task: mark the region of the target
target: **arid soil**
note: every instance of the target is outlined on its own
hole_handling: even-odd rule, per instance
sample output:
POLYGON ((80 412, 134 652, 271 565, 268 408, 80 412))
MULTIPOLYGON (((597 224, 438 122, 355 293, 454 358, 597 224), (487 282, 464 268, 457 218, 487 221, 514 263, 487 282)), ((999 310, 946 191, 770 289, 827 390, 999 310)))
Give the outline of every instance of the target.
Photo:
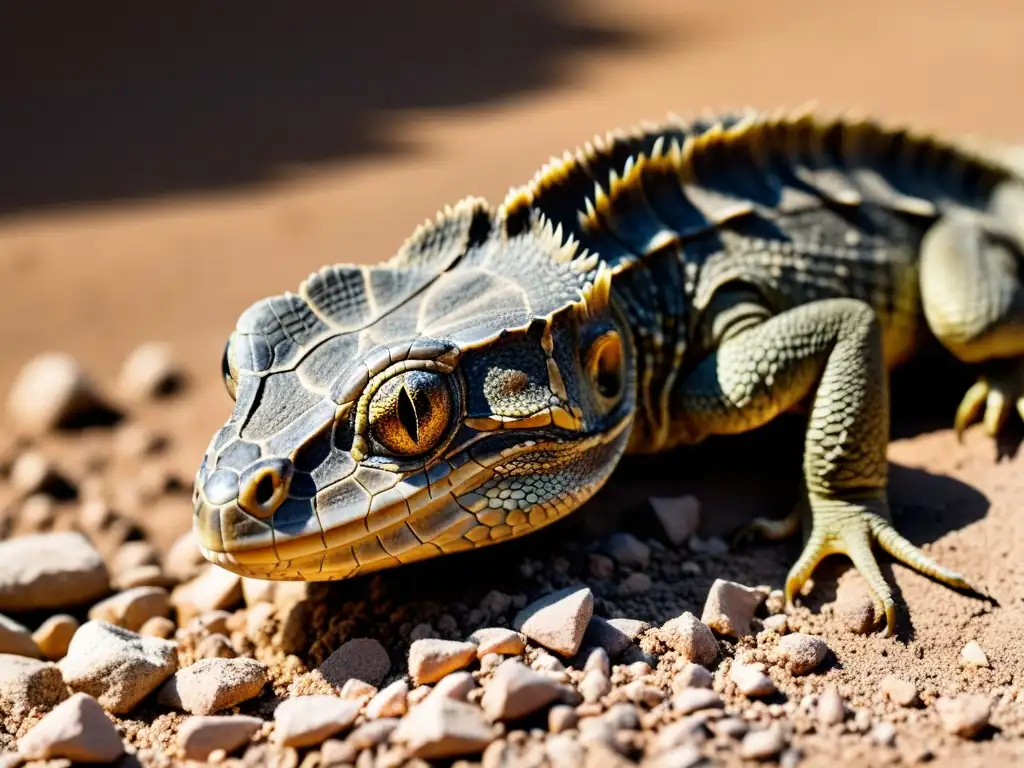
MULTIPOLYGON (((61 432, 18 445, 5 428, 0 445, 5 536, 71 528, 84 529, 111 567, 126 539, 151 542, 168 572, 170 546, 190 527, 190 482, 208 440, 230 412, 219 371, 220 351, 239 312, 259 297, 288 290, 325 262, 378 262, 435 209, 470 193, 499 199, 510 185, 524 182, 547 157, 616 125, 706 107, 796 105, 812 99, 946 132, 1024 143, 1019 73, 1024 70, 1024 8, 1013 1, 862 3, 571 2, 475 3, 447 0, 436 3, 393 2, 381 11, 258 14, 249 4, 218 16, 187 2, 166 29, 128 5, 98 19, 80 14, 56 20, 31 10, 0 11, 0 78, 14 108, 0 126, 0 392, 6 393, 24 363, 43 351, 66 350, 116 399, 121 362, 144 341, 166 341, 186 375, 176 393, 126 405, 121 423, 61 432), (10 475, 10 460, 32 448, 50 460, 69 485, 46 485, 55 505, 27 504, 10 475), (96 498, 117 515, 99 522, 85 512, 96 498), (143 452, 138 430, 165 443, 143 452)), ((774 660, 779 631, 719 640, 721 657, 709 665, 729 715, 782 738, 767 759, 802 765, 1002 764, 1024 759, 1024 542, 1021 465, 1013 442, 998 447, 974 428, 960 444, 948 424, 970 376, 942 364, 896 378, 891 494, 898 528, 935 558, 968 577, 990 600, 958 594, 894 564, 889 570, 903 608, 895 639, 852 632, 863 604, 859 577, 840 562, 826 564, 785 628, 823 638, 829 653, 810 675, 793 676, 774 660), (980 693, 992 706, 988 725, 971 739, 948 732, 936 700, 980 693), (728 673, 736 661, 763 662, 779 692, 754 698, 738 692, 728 673), (887 675, 914 685, 921 702, 901 707, 882 692, 887 675), (828 689, 846 701, 841 723, 830 725, 819 701, 828 689), (962 663, 963 648, 972 639, 985 651, 988 667, 962 663)), ((750 514, 782 515, 793 501, 799 472, 800 424, 784 422, 752 435, 644 461, 628 461, 603 494, 572 518, 526 540, 312 591, 303 601, 303 632, 284 637, 282 617, 234 599, 226 630, 233 653, 265 662, 271 683, 238 711, 268 719, 293 685, 351 638, 376 638, 391 660, 381 688, 406 675, 410 643, 418 637, 464 640, 480 627, 512 625, 518 609, 562 587, 589 586, 595 616, 663 624, 687 611, 699 616, 715 579, 779 589, 800 544, 753 541, 727 553, 716 545, 750 514), (699 539, 671 544, 646 499, 694 494, 702 503, 699 539), (648 563, 604 558, 612 531, 628 531, 650 548, 648 563)), ((681 668, 657 629, 613 660, 610 695, 581 714, 595 720, 615 702, 629 701, 640 718, 636 728, 565 730, 585 751, 543 752, 552 722, 541 713, 509 723, 484 754, 490 765, 572 760, 655 760, 658 734, 681 714, 672 705, 681 668)), ((146 765, 174 756, 183 713, 152 698, 116 720, 122 738, 146 765)), ((742 762, 742 734, 715 731, 715 712, 672 765, 700 754, 725 765, 742 762)), ((280 749, 267 728, 234 754, 254 763, 329 762, 318 748, 280 749)), ((407 753, 385 746, 335 754, 341 762, 399 764, 407 753)), ((180 663, 191 663, 201 632, 181 621, 180 663)), ((36 718, 0 727, 0 749, 11 749, 36 718)), ((565 659, 569 684, 581 687, 585 658, 565 659)), ((11 612, 32 630, 54 611, 11 612)), ((494 670, 475 661, 468 668, 486 691, 494 670)), ((524 660, 544 669, 538 644, 531 640, 524 660)))

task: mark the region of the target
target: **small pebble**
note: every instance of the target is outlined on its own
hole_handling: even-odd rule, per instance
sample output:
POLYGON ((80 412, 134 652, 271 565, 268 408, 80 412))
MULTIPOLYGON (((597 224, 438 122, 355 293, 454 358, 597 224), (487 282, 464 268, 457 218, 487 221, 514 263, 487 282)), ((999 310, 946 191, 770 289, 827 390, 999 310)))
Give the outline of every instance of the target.
POLYGON ((816 718, 818 722, 826 726, 836 725, 843 722, 846 717, 846 705, 842 697, 834 687, 829 687, 819 697, 816 708, 816 718))
POLYGON ((45 658, 53 661, 57 661, 65 656, 71 640, 79 626, 78 620, 72 616, 65 614, 58 614, 50 617, 43 622, 32 635, 34 641, 45 658))
POLYGON ((700 522, 701 505, 699 499, 691 494, 678 497, 670 498, 653 497, 649 498, 649 502, 656 517, 670 542, 677 546, 684 544, 690 537, 696 533, 700 522))
POLYGON ((369 701, 379 691, 376 687, 355 678, 350 678, 344 685, 338 695, 340 698, 356 702, 361 705, 369 701))
POLYGON ((604 581, 610 579, 614 574, 615 565, 613 560, 605 555, 598 553, 591 553, 588 559, 588 571, 593 578, 599 581, 604 581))
POLYGON ((776 649, 776 655, 780 663, 793 675, 801 675, 808 674, 819 666, 829 651, 824 640, 816 636, 800 633, 794 633, 782 637, 776 649))
POLYGON ((141 345, 131 352, 122 365, 118 378, 117 392, 128 402, 137 403, 173 392, 184 380, 183 370, 176 360, 169 344, 160 342, 150 342, 141 345))
POLYGON ((687 688, 678 693, 673 700, 672 705, 673 709, 683 715, 688 715, 701 710, 712 709, 720 709, 724 707, 724 701, 718 693, 706 688, 687 688))
POLYGON ((467 666, 475 660, 477 655, 477 647, 474 643, 437 639, 421 639, 413 642, 409 649, 408 662, 409 673, 415 685, 427 684, 436 682, 448 674, 467 666))
POLYGON ((198 548, 194 534, 190 530, 174 541, 168 551, 164 562, 166 574, 177 582, 186 582, 198 576, 209 567, 209 563, 198 548))
POLYGON ((630 533, 626 532, 617 532, 608 537, 604 547, 609 556, 621 566, 643 570, 648 567, 650 560, 650 548, 630 533))
POLYGON ((556 682, 546 675, 535 671, 515 659, 508 659, 499 666, 485 686, 481 704, 485 712, 490 720, 514 720, 529 714, 559 699, 563 692, 563 685, 556 682))
POLYGON ((170 596, 170 601, 176 610, 178 623, 183 626, 196 616, 211 610, 232 608, 241 601, 241 581, 239 576, 224 569, 210 565, 198 576, 174 589, 170 596))
POLYGON ((584 700, 589 703, 597 702, 611 691, 611 683, 607 675, 601 670, 594 669, 586 673, 583 679, 579 684, 578 689, 584 700))
POLYGON ((495 737, 494 731, 479 708, 474 705, 438 696, 416 707, 402 719, 391 735, 391 741, 404 746, 410 756, 428 760, 433 760, 479 754, 495 737))
POLYGON ((872 742, 880 746, 890 746, 895 742, 896 736, 896 729, 894 725, 886 721, 883 721, 876 724, 869 733, 869 737, 872 742))
POLYGON ((195 714, 208 715, 234 706, 257 696, 267 682, 266 670, 263 664, 253 659, 241 658, 231 659, 215 658, 200 660, 176 673, 159 691, 158 700, 163 705, 195 714))
POLYGON ((515 629, 539 644, 566 657, 571 657, 577 653, 582 643, 584 634, 593 612, 593 594, 589 588, 571 587, 548 595, 528 605, 517 614, 513 623, 515 629))
POLYGON ((29 657, 38 659, 44 657, 28 629, 19 623, 0 613, 0 654, 10 654, 29 657))
POLYGON ((162 587, 144 586, 123 591, 95 604, 89 611, 88 616, 91 620, 104 621, 136 632, 151 618, 168 616, 171 609, 168 591, 162 587))
POLYGON ((969 641, 962 650, 961 655, 961 662, 963 665, 977 667, 989 667, 989 661, 982 647, 975 641, 969 641))
POLYGON ((634 680, 624 686, 622 689, 629 700, 635 704, 653 708, 662 702, 666 697, 665 693, 660 689, 652 685, 647 684, 640 680, 634 680))
POLYGON ((21 719, 34 711, 46 711, 66 698, 67 693, 59 667, 55 664, 17 655, 0 654, 0 713, 11 728, 16 728, 21 719))
POLYGON ((761 697, 770 696, 776 693, 777 689, 771 678, 756 668, 745 664, 734 662, 731 667, 729 673, 730 680, 735 683, 740 692, 749 697, 761 697))
POLYGON ((751 625, 756 609, 767 597, 768 592, 717 578, 710 589, 704 605, 701 621, 710 628, 722 635, 737 638, 751 634, 751 625))
POLYGON ((237 656, 229 638, 222 634, 212 634, 204 637, 195 645, 195 659, 201 659, 224 658, 233 658, 237 656))
POLYGON ((667 645, 687 660, 702 665, 710 665, 718 658, 719 646, 710 628, 700 621, 691 612, 685 612, 678 617, 670 620, 662 626, 660 635, 667 645))
POLYGON ((765 630, 774 632, 778 634, 785 634, 788 628, 788 617, 782 613, 769 616, 764 619, 762 623, 765 630))
POLYGON ((274 741, 284 746, 299 747, 306 747, 320 744, 327 738, 349 727, 354 723, 359 711, 358 704, 328 695, 311 695, 289 698, 280 703, 274 711, 274 741))
POLYGON ((673 678, 672 685, 676 691, 687 688, 712 688, 713 677, 710 671, 698 664, 689 661, 673 678))
POLYGON ((212 753, 219 750, 226 754, 230 754, 248 742, 262 728, 264 721, 259 718, 239 714, 218 716, 214 715, 198 715, 189 717, 179 726, 177 738, 178 746, 186 760, 207 761, 212 753))
POLYGON ((98 702, 84 693, 76 693, 55 708, 19 739, 18 750, 26 758, 32 760, 57 759, 62 758, 81 763, 107 763, 115 761, 123 755, 125 750, 119 733, 98 702))
POLYGON ((476 688, 476 684, 471 674, 464 669, 450 674, 438 681, 431 692, 430 696, 443 696, 457 700, 464 701, 468 700, 471 691, 476 688))
POLYGON ((977 694, 962 694, 954 698, 941 697, 935 701, 935 709, 939 716, 943 729, 949 733, 964 738, 972 738, 976 736, 988 726, 991 710, 991 702, 988 696, 977 694))
POLYGON ((407 698, 409 691, 409 687, 405 680, 397 680, 378 692, 366 705, 366 716, 371 719, 380 718, 399 717, 405 714, 407 710, 407 698))
POLYGON ((142 636, 129 630, 101 621, 89 621, 81 626, 72 638, 67 653, 59 665, 65 681, 72 690, 87 693, 95 698, 107 711, 117 714, 126 714, 173 674, 177 668, 176 644, 165 640, 142 636))
POLYGON ((748 732, 742 740, 740 748, 740 756, 746 759, 765 760, 775 757, 786 747, 786 740, 782 731, 778 726, 773 725, 767 728, 748 732))
POLYGON ((53 352, 39 355, 31 360, 22 367, 10 388, 7 400, 7 412, 10 419, 20 433, 28 435, 37 435, 65 424, 76 417, 102 407, 103 399, 95 385, 74 358, 67 353, 53 352))
POLYGON ((621 596, 631 596, 644 594, 649 591, 652 586, 652 580, 646 573, 638 572, 632 572, 621 581, 617 587, 616 593, 621 596))
POLYGON ((591 650, 586 656, 586 660, 583 667, 584 672, 589 672, 595 670, 599 671, 607 677, 611 675, 611 666, 609 656, 605 649, 599 647, 591 650))
POLYGON ((517 656, 524 652, 526 645, 526 638, 521 634, 510 629, 501 627, 490 627, 477 630, 470 635, 470 640, 477 644, 477 657, 481 658, 490 653, 517 656))
POLYGON ((561 733, 575 728, 578 722, 578 715, 573 707, 565 705, 555 705, 549 710, 548 717, 548 728, 551 733, 561 733))
POLYGON ((894 676, 887 676, 880 682, 880 689, 884 696, 899 706, 904 707, 917 707, 920 703, 919 694, 916 686, 912 682, 901 679, 894 676))
POLYGON ((154 637, 164 639, 169 639, 174 636, 176 629, 176 625, 171 619, 164 617, 154 617, 147 621, 139 630, 140 635, 148 637, 154 637))

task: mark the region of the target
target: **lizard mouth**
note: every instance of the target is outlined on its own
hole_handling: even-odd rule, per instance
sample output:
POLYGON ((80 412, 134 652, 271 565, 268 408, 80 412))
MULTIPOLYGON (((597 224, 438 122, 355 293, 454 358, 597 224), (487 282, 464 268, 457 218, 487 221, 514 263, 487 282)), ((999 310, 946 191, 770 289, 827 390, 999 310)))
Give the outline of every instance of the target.
POLYGON ((374 495, 372 502, 337 511, 328 516, 317 511, 329 487, 310 499, 288 498, 271 520, 257 521, 232 503, 216 505, 197 493, 193 526, 204 558, 242 576, 262 579, 320 581, 344 579, 448 553, 469 550, 533 532, 577 509, 601 487, 624 449, 632 420, 627 414, 605 432, 570 439, 520 433, 494 437, 421 471, 406 474, 391 487, 374 495))

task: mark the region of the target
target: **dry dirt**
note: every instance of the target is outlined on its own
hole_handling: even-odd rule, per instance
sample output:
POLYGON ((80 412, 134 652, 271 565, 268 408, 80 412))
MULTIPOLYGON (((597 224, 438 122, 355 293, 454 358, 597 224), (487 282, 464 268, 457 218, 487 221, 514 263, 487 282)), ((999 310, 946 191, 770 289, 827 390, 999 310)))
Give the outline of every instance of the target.
MULTIPOLYGON (((0 128, 0 392, 32 355, 66 349, 108 386, 127 352, 146 340, 168 340, 190 375, 183 393, 133 410, 130 419, 168 437, 169 447, 149 462, 188 485, 208 440, 230 411, 218 372, 222 346, 239 312, 257 298, 293 288, 311 271, 330 261, 374 262, 388 256, 414 226, 442 205, 471 193, 499 199, 508 186, 527 180, 544 159, 606 128, 702 107, 795 105, 814 99, 948 132, 1024 142, 1019 73, 1024 70, 1024 6, 1012 0, 830 4, 733 2, 614 2, 430 3, 397 0, 345 13, 319 2, 301 19, 296 11, 227 4, 209 15, 204 4, 184 3, 176 20, 149 18, 129 3, 92 17, 74 8, 58 20, 30 7, 0 11, 0 78, 9 108, 0 128)), ((875 746, 862 729, 818 729, 792 716, 803 764, 1001 764, 1024 758, 1024 581, 1020 459, 1010 444, 1001 453, 975 429, 961 445, 947 425, 966 379, 946 370, 897 381, 891 491, 899 528, 938 560, 968 576, 993 602, 959 595, 895 565, 891 570, 905 607, 896 639, 853 635, 833 615, 836 586, 827 569, 793 621, 827 640, 832 653, 819 673, 787 682, 777 705, 834 686, 867 721, 896 723, 895 747, 875 746), (997 701, 990 728, 974 742, 943 734, 929 702, 956 691, 983 691, 997 701), (881 699, 878 681, 891 672, 917 684, 928 707, 901 711, 881 699), (973 638, 985 649, 992 667, 968 672, 959 665, 960 649, 973 638)), ((693 492, 703 501, 705 535, 723 533, 745 514, 785 512, 798 471, 799 431, 784 423, 756 435, 627 466, 591 508, 529 540, 334 587, 322 601, 316 628, 326 632, 297 657, 316 663, 351 632, 378 635, 401 668, 411 626, 453 612, 460 637, 472 630, 466 615, 491 588, 532 598, 554 587, 589 579, 586 554, 593 538, 618 527, 659 541, 660 533, 644 501, 649 493, 693 492)), ((714 577, 779 587, 799 545, 751 543, 736 554, 700 558, 694 573, 679 572, 687 552, 656 555, 651 591, 639 597, 619 598, 613 581, 597 589, 599 614, 661 621, 700 607, 714 577)), ((100 470, 143 535, 164 549, 190 524, 187 488, 142 505, 131 492, 138 467, 114 463, 100 470)), ((44 440, 40 446, 77 480, 104 463, 114 431, 99 428, 44 440)))

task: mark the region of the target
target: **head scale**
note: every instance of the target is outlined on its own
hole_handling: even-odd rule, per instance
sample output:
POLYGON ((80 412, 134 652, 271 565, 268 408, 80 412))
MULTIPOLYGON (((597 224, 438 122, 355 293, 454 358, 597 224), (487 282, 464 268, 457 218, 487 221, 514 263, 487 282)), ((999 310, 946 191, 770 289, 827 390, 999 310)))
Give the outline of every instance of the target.
POLYGON ((610 296, 610 271, 594 257, 583 254, 535 212, 511 218, 469 198, 420 227, 392 260, 375 267, 333 266, 310 276, 298 291, 257 302, 241 316, 224 352, 224 377, 235 404, 230 420, 214 437, 196 477, 194 528, 206 557, 243 575, 272 579, 335 580, 529 533, 577 508, 603 483, 628 440, 635 399, 633 355, 629 336, 610 296))

